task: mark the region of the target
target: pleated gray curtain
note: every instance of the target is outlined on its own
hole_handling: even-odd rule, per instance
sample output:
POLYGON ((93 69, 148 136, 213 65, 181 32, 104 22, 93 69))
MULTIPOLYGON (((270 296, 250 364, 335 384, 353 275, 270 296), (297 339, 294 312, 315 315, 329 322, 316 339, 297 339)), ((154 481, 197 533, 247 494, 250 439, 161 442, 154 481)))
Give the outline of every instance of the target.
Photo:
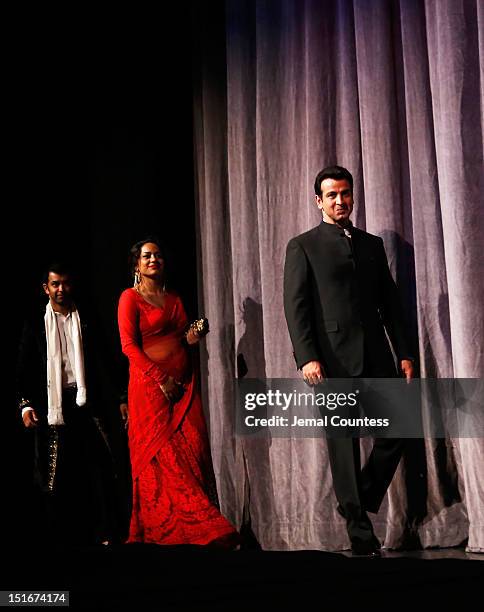
MULTIPOLYGON (((223 15, 209 2, 200 4, 194 104, 196 195, 198 204, 200 301, 212 327, 202 354, 202 370, 213 457, 223 512, 239 526, 250 518, 253 531, 264 549, 341 549, 349 546, 344 523, 337 513, 324 439, 254 439, 237 437, 234 432, 234 380, 237 376, 279 378, 297 377, 283 311, 282 282, 285 248, 289 239, 319 223, 312 187, 317 171, 334 162, 349 168, 355 179, 354 225, 383 237, 391 268, 401 293, 422 377, 484 377, 483 153, 484 61, 484 3, 479 0, 226 0, 223 15)), ((468 538, 468 550, 484 552, 484 439, 412 440, 374 524, 376 532, 389 548, 404 545, 409 535, 417 533, 423 546, 453 546, 468 538)))

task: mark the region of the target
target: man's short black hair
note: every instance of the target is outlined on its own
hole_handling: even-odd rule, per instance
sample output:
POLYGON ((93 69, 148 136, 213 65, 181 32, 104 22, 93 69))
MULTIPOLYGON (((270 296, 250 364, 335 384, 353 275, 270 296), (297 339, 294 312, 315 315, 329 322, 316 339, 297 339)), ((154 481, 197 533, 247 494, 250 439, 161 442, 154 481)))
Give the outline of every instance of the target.
POLYGON ((339 166, 329 166, 320 171, 316 177, 314 186, 315 194, 321 197, 322 193, 321 189, 321 185, 322 181, 329 178, 335 180, 347 180, 349 184, 352 192, 353 190, 353 178, 350 172, 346 168, 339 166))
POLYGON ((47 284, 49 279, 49 275, 51 272, 55 274, 62 275, 68 275, 72 280, 73 274, 70 265, 66 262, 61 262, 53 262, 46 266, 43 273, 42 282, 43 284, 47 284))

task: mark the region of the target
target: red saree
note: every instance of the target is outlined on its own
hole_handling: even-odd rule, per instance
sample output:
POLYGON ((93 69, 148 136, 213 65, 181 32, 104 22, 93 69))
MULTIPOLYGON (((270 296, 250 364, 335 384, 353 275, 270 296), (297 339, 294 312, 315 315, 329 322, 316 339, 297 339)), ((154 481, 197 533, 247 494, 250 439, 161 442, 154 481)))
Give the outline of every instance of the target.
POLYGON ((130 376, 128 392, 129 418, 129 444, 133 483, 133 505, 128 542, 141 542, 163 544, 203 544, 237 535, 235 528, 219 513, 205 422, 199 395, 187 351, 181 342, 187 321, 182 302, 175 293, 167 293, 163 309, 147 303, 134 289, 126 289, 119 300, 118 318, 122 349, 130 363, 130 376), (186 391, 176 404, 170 405, 159 386, 169 377, 182 382, 186 391))

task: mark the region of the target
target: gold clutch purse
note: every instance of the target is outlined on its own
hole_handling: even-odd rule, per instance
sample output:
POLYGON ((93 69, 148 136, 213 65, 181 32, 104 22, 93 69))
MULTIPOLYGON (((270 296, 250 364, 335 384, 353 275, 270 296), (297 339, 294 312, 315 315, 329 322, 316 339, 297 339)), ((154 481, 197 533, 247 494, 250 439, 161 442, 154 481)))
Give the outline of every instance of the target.
POLYGON ((192 322, 188 328, 187 333, 191 330, 199 337, 205 336, 209 331, 209 323, 207 318, 203 317, 192 322))

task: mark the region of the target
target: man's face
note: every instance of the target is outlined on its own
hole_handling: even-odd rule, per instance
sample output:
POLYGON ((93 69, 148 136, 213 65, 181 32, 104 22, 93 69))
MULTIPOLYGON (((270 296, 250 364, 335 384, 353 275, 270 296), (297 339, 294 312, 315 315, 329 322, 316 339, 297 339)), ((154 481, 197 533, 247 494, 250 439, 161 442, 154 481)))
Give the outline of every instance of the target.
POLYGON ((72 299, 71 293, 72 291, 72 284, 69 275, 65 274, 57 274, 49 271, 48 282, 43 284, 44 291, 48 297, 54 310, 56 305, 62 307, 70 307, 72 299))
POLYGON ((353 194, 349 183, 346 179, 338 180, 328 178, 321 181, 321 196, 316 195, 316 202, 318 207, 322 212, 324 221, 331 224, 336 224, 343 225, 347 224, 353 209, 353 194))

